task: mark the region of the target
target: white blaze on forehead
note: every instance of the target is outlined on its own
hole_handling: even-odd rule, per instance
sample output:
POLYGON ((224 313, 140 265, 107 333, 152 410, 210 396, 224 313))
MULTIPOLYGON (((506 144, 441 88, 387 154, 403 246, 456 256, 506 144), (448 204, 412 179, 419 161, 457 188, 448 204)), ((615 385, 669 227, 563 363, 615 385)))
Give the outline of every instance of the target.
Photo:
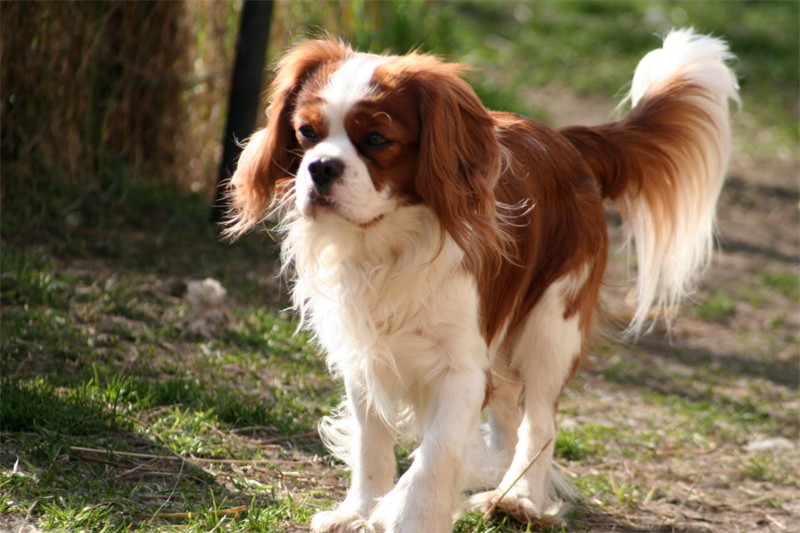
POLYGON ((355 105, 372 92, 372 79, 376 67, 386 61, 386 57, 364 54, 358 54, 345 61, 337 71, 333 73, 320 94, 324 102, 324 111, 328 120, 329 128, 326 136, 305 152, 302 163, 295 180, 295 202, 300 213, 315 215, 314 193, 316 187, 309 171, 309 164, 322 158, 337 158, 344 164, 343 172, 325 194, 325 198, 338 214, 356 225, 370 225, 395 209, 397 204, 388 187, 377 191, 368 169, 345 129, 345 118, 355 105))
POLYGON ((346 115, 359 101, 369 94, 372 88, 372 77, 376 67, 387 59, 381 56, 368 54, 357 54, 346 61, 331 77, 327 85, 322 92, 322 96, 326 103, 325 109, 331 129, 331 134, 343 128, 346 115))

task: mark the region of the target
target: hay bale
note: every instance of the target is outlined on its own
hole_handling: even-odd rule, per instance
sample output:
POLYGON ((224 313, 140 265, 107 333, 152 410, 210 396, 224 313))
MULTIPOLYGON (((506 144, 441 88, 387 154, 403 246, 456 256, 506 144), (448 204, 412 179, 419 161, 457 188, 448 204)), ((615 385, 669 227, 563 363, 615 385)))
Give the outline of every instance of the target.
POLYGON ((98 170, 110 160, 121 160, 138 172, 155 172, 167 175, 176 162, 176 151, 185 121, 184 95, 192 66, 193 40, 191 22, 183 2, 4 2, 0 26, 3 100, 1 108, 3 163, 34 164, 50 170, 46 179, 86 183, 101 179, 98 170))

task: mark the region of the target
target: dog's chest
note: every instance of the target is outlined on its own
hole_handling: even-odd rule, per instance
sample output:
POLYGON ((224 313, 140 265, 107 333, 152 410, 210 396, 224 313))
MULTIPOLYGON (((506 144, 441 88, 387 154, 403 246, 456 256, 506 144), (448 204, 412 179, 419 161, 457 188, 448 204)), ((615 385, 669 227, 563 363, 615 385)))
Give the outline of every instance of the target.
POLYGON ((331 357, 364 358, 391 358, 394 365, 420 353, 437 349, 446 351, 455 350, 463 338, 473 341, 479 333, 477 288, 473 277, 462 267, 462 252, 452 243, 446 243, 442 250, 428 249, 426 253, 390 252, 368 258, 341 258, 333 250, 318 257, 317 268, 298 279, 295 297, 302 297, 310 312, 311 326, 331 357))

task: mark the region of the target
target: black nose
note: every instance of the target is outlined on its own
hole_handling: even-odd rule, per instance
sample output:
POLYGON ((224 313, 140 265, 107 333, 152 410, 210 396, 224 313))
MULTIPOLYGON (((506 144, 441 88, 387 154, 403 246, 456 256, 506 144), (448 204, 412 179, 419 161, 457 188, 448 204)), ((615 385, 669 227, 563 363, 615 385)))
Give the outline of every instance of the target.
POLYGON ((321 193, 327 193, 333 183, 342 176, 345 165, 339 158, 324 157, 312 162, 308 165, 308 169, 313 182, 321 193))

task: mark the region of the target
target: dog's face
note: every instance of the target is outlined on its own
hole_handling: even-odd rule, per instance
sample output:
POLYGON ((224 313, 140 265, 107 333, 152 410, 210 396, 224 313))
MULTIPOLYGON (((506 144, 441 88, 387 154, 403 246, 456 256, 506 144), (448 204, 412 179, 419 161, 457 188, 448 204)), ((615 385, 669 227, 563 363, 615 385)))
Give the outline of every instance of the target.
POLYGON ((330 216, 341 217, 356 229, 365 230, 379 224, 398 208, 423 203, 433 211, 442 226, 472 258, 478 260, 475 250, 491 249, 499 239, 495 221, 494 187, 500 172, 500 151, 492 118, 469 85, 460 78, 462 67, 427 55, 385 56, 357 53, 339 42, 327 40, 306 41, 291 51, 281 60, 272 86, 268 125, 249 139, 232 180, 233 224, 228 233, 239 234, 258 222, 271 202, 294 210, 304 218, 322 223, 330 216))
POLYGON ((387 60, 378 56, 358 55, 345 59, 331 75, 318 71, 299 91, 292 119, 296 140, 303 153, 294 182, 295 206, 302 216, 315 217, 326 211, 331 211, 355 225, 368 227, 376 223, 399 206, 419 202, 419 197, 414 192, 414 182, 417 172, 420 131, 420 117, 404 108, 413 104, 407 99, 394 98, 379 69, 387 60))

